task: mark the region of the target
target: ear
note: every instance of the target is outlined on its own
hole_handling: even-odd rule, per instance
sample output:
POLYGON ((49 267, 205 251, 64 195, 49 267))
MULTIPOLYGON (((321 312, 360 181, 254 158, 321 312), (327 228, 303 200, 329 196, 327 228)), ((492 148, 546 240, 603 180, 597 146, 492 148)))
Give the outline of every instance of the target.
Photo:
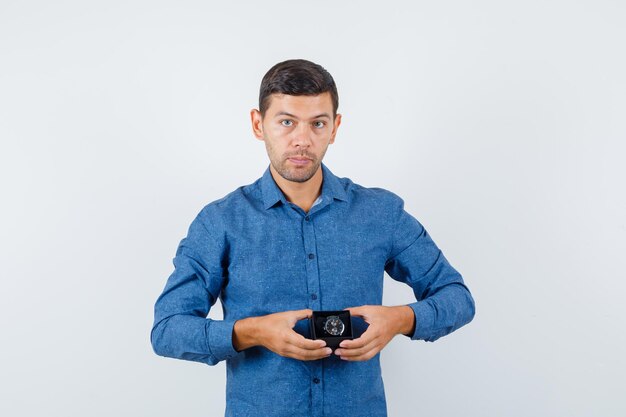
POLYGON ((341 123, 341 114, 337 114, 335 117, 333 124, 333 129, 331 134, 331 138, 329 142, 329 144, 330 144, 334 143, 336 134, 339 127, 341 123))
POLYGON ((264 140, 262 118, 260 111, 256 109, 251 109, 250 114, 251 120, 253 133, 256 138, 260 140, 264 140))

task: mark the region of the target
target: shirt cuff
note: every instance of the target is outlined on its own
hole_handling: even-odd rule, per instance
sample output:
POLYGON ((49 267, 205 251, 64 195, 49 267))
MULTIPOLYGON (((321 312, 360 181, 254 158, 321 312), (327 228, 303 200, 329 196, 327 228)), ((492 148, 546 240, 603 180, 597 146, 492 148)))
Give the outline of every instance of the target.
POLYGON ((435 313, 432 307, 428 301, 419 301, 408 305, 413 309, 415 316, 415 330, 411 338, 413 340, 428 340, 433 334, 435 313))
POLYGON ((217 361, 233 358, 238 353, 235 349, 232 343, 232 336, 235 320, 207 320, 206 326, 209 326, 208 331, 208 346, 211 353, 217 361))

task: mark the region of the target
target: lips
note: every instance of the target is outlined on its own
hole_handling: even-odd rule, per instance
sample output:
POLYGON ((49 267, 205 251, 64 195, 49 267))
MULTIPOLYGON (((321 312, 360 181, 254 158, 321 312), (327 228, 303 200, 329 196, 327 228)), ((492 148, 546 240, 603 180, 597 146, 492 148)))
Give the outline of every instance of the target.
POLYGON ((297 158, 293 157, 288 159, 295 164, 300 165, 304 165, 311 161, 307 158, 297 158))

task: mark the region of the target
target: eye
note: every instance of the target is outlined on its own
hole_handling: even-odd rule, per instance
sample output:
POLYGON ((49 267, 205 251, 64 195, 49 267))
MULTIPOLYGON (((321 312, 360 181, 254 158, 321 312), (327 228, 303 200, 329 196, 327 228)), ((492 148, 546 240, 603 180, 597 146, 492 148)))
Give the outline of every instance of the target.
POLYGON ((313 123, 313 126, 316 128, 323 128, 326 124, 325 122, 321 121, 317 121, 313 123))
POLYGON ((284 119, 286 120, 281 120, 280 124, 286 127, 291 127, 293 125, 293 121, 288 119, 284 119))

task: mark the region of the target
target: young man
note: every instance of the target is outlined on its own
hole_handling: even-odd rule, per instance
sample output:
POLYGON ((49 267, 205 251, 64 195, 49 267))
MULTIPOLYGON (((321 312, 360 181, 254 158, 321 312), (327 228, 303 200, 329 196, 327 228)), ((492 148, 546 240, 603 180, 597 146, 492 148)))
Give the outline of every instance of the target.
POLYGON ((274 65, 262 79, 258 109, 250 111, 254 136, 265 143, 270 163, 262 177, 205 206, 192 223, 186 236, 180 243, 174 259, 175 267, 155 305, 151 342, 156 355, 212 364, 227 360, 226 416, 331 416, 354 417, 386 415, 386 403, 378 353, 397 335, 405 335, 414 340, 434 341, 470 322, 474 315, 474 301, 460 274, 451 266, 420 223, 403 209, 403 199, 382 188, 367 188, 334 174, 321 162, 329 145, 334 142, 341 120, 336 86, 330 74, 322 67, 306 60, 290 60, 274 65), (314 311, 338 311, 348 309, 353 317, 354 340, 344 340, 334 352, 321 340, 312 340, 307 321, 314 311), (417 302, 402 306, 382 306, 383 272, 413 288, 417 302), (224 320, 207 319, 208 312, 219 296, 223 307, 224 320))

